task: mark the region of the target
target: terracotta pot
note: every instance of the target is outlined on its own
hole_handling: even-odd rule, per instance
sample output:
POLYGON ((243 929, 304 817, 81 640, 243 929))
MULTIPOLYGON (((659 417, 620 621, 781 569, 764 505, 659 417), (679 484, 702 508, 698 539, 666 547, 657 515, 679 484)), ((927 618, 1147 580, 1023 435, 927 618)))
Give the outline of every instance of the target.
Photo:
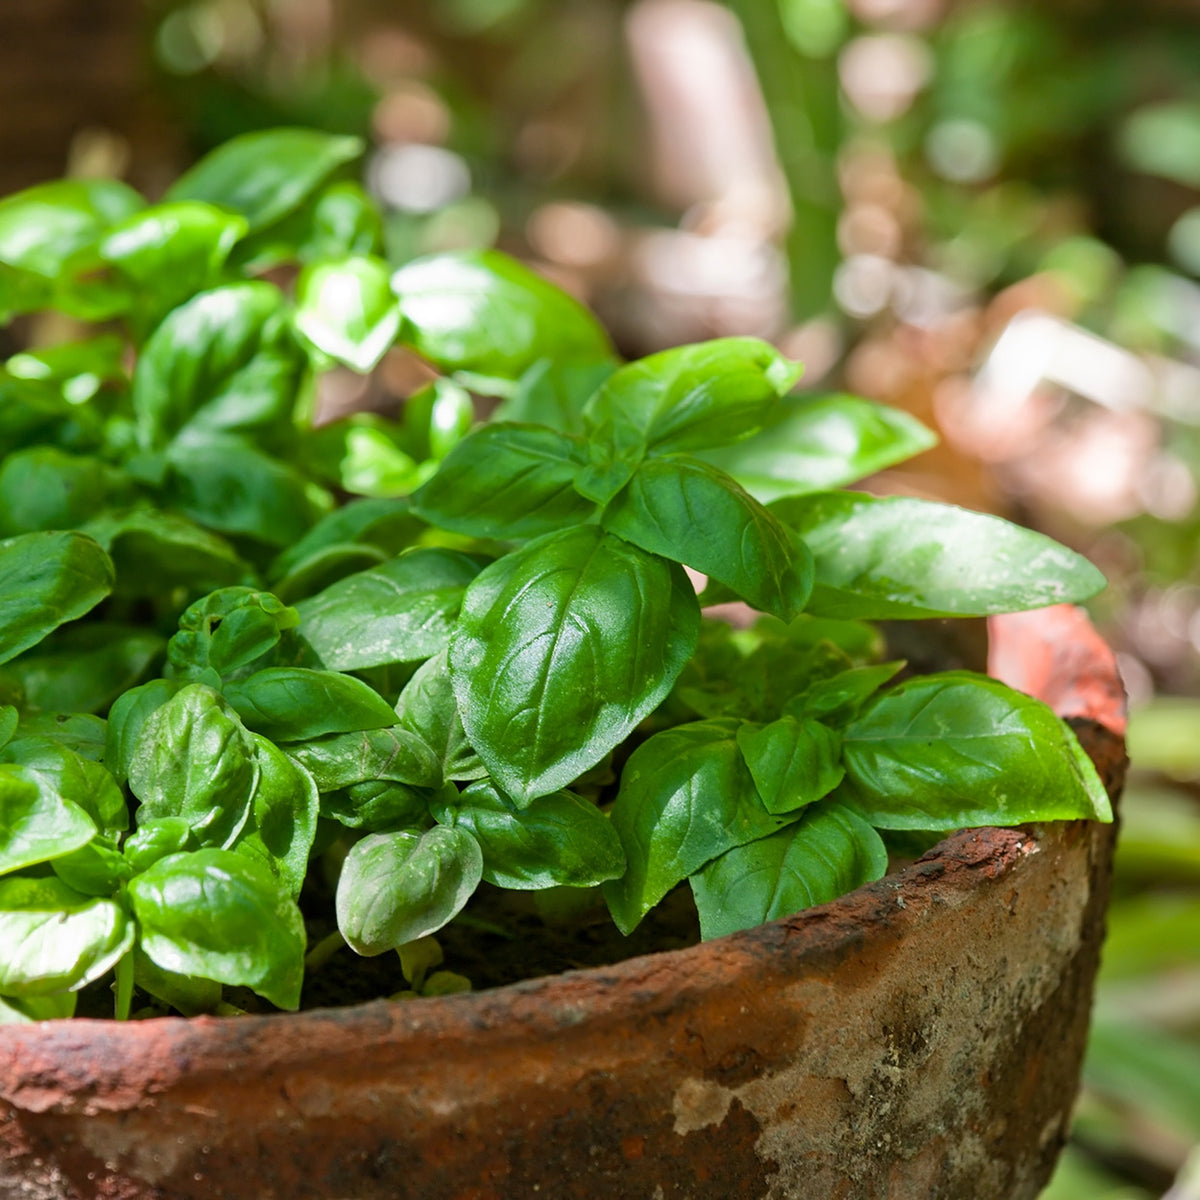
MULTIPOLYGON (((476 994, 271 1017, 56 1022, 0 1030, 0 1195, 22 1200, 303 1200, 479 1200, 763 1197, 1014 1200, 1038 1195, 1063 1140, 1076 1087, 1102 933, 1114 828, 1079 823, 959 832, 908 869, 818 909, 692 948, 476 994)), ((1063 607, 993 623, 995 671, 1052 703, 1073 722, 1115 797, 1124 768, 1122 692, 1111 655, 1079 611, 1063 607)))

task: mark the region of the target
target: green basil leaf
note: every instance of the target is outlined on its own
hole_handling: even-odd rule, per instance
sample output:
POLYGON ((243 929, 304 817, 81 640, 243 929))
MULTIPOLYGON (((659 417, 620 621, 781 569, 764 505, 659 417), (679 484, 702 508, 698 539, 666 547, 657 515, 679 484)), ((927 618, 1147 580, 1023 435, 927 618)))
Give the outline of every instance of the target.
POLYGON ((590 802, 564 790, 537 798, 524 809, 517 809, 490 780, 480 780, 449 801, 433 804, 433 814, 440 824, 468 831, 479 844, 483 854, 483 880, 508 889, 531 890, 555 886, 590 887, 623 875, 626 866, 622 845, 609 820, 590 802))
POLYGON ((570 434, 582 433, 584 427, 583 410, 588 400, 617 369, 618 363, 614 360, 585 363, 560 363, 550 359, 541 359, 523 374, 511 394, 493 413, 492 421, 521 422, 545 426, 570 434))
POLYGON ((35 645, 59 625, 82 616, 113 590, 113 569, 110 559, 93 539, 75 532, 48 532, 27 534, 0 541, 0 664, 35 645))
POLYGON ((144 209, 113 227, 99 245, 99 257, 113 266, 134 290, 136 322, 143 329, 153 328, 165 313, 187 298, 217 283, 233 245, 247 232, 245 219, 204 203, 187 201, 155 205, 144 209))
POLYGON ((159 966, 142 951, 140 947, 134 946, 134 978, 136 986, 157 1000, 176 1009, 184 1016, 193 1016, 212 1012, 221 1001, 222 987, 217 981, 168 971, 159 966))
POLYGON ((172 637, 167 649, 170 666, 177 677, 200 679, 210 670, 223 677, 253 666, 278 646, 284 633, 299 626, 299 614, 273 594, 247 587, 238 586, 219 589, 193 603, 180 617, 178 633, 172 637))
POLYGON ((320 815, 323 819, 337 822, 349 828, 372 833, 419 829, 429 825, 428 790, 387 780, 367 780, 320 794, 320 815))
POLYGON ((422 834, 403 832, 370 835, 356 843, 345 860, 336 893, 337 925, 350 946, 360 955, 375 956, 437 931, 461 911, 478 886, 482 875, 482 855, 478 843, 465 830, 436 826, 422 834))
POLYGON ((815 562, 816 580, 808 608, 813 615, 867 620, 988 615, 1085 600, 1105 587, 1105 577, 1085 559, 1048 538, 998 518, 946 505, 904 497, 877 497, 851 492, 828 492, 778 501, 770 509, 808 544, 815 562))
POLYGON ((249 818, 252 796, 258 784, 259 766, 253 741, 230 706, 212 688, 190 683, 145 718, 129 767, 129 788, 142 803, 138 820, 180 816, 188 818, 201 845, 224 846, 234 840, 249 818))
POLYGON ((164 640, 152 630, 106 622, 89 622, 60 630, 6 667, 6 674, 20 682, 25 694, 27 707, 52 712, 97 713, 106 710, 119 694, 136 684, 165 649, 164 640))
POLYGON ((752 927, 834 899, 884 875, 889 861, 882 839, 870 825, 841 804, 826 802, 807 809, 797 823, 769 836, 726 851, 690 879, 700 917, 702 936, 705 940, 752 927))
POLYGON ((306 433, 300 451, 302 465, 314 475, 343 490, 358 495, 390 498, 409 493, 428 477, 431 467, 418 463, 406 447, 405 426, 372 412, 356 412, 306 433))
POLYGON ((604 512, 602 527, 646 550, 686 564, 719 580, 755 607, 789 621, 802 611, 812 586, 812 565, 807 550, 764 508, 721 472, 693 458, 674 457, 646 460, 604 512))
POLYGON ((483 538, 516 539, 533 537, 586 521, 597 508, 572 487, 583 455, 581 441, 542 427, 491 423, 468 436, 450 451, 435 475, 411 497, 413 512, 440 528, 483 538))
POLYGON ((5 705, 0 708, 0 749, 10 741, 19 724, 19 712, 13 705, 5 705))
POLYGON ((7 536, 49 529, 69 529, 82 525, 98 511, 113 503, 125 503, 132 497, 132 481, 125 474, 97 458, 64 453, 53 446, 39 446, 16 452, 6 457, 0 467, 0 535, 7 536))
POLYGON ((297 283, 295 323, 301 334, 321 352, 360 373, 369 373, 392 345, 400 329, 400 310, 390 289, 388 266, 381 258, 360 255, 310 264, 302 272, 297 283))
POLYGON ((260 773, 252 803, 251 818, 231 846, 235 851, 265 864, 280 880, 293 900, 298 897, 306 874, 320 807, 317 786, 311 775, 265 737, 251 734, 258 758, 260 773))
POLYGON ((318 594, 295 605, 301 616, 300 630, 328 668, 343 671, 388 664, 425 660, 446 646, 467 586, 479 572, 479 563, 466 555, 445 549, 419 548, 407 551, 381 566, 344 578, 318 594))
POLYGON ((737 742, 756 785, 759 795, 768 811, 776 814, 791 813, 828 795, 841 781, 845 772, 840 760, 841 740, 837 732, 817 721, 785 717, 764 726, 744 722, 737 731, 737 742))
POLYGON ((245 535, 269 546, 282 547, 301 537, 319 517, 333 506, 330 495, 282 461, 270 457, 237 437, 214 437, 198 443, 172 446, 168 455, 171 471, 166 492, 167 498, 186 515, 225 534, 245 535))
POLYGON ((88 843, 97 833, 96 825, 82 808, 60 796, 56 790, 42 788, 37 777, 18 766, 6 763, 0 766, 0 873, 6 873, 66 854, 88 843))
POLYGON ((0 997, 0 1026, 8 1024, 22 1024, 55 1019, 69 1019, 75 1015, 77 997, 76 993, 59 993, 48 996, 10 997, 0 997))
POLYGON ((825 396, 790 396, 783 399, 762 430, 747 440, 704 450, 699 457, 732 475, 755 499, 765 504, 780 498, 837 488, 878 472, 926 450, 937 442, 936 435, 906 412, 849 395, 840 394, 825 396))
POLYGON ((853 718, 872 695, 891 680, 906 664, 901 660, 876 665, 853 667, 813 683, 785 706, 785 713, 798 719, 817 718, 827 724, 837 725, 853 718))
POLYGON ((156 819, 147 819, 126 839, 121 852, 128 862, 132 873, 141 874, 161 858, 187 850, 193 850, 197 848, 191 834, 191 826, 185 817, 165 817, 156 819))
POLYGON ((1068 726, 1045 705, 992 679, 967 672, 950 672, 914 678, 881 695, 844 731, 843 756, 847 772, 846 801, 877 828, 940 830, 1060 819, 1112 820, 1110 802, 1092 764, 1068 726))
POLYGON ((55 875, 74 890, 84 895, 111 898, 132 875, 131 865, 122 853, 98 841, 93 841, 51 861, 55 875))
POLYGON ((247 727, 276 741, 299 741, 330 734, 385 728, 394 724, 397 717, 390 705, 371 688, 360 680, 337 672, 270 666, 236 682, 227 684, 223 690, 226 700, 238 713, 247 727))
POLYGON ((144 725, 149 716, 174 696, 184 686, 176 680, 157 679, 129 690, 116 700, 109 712, 105 735, 104 765, 119 784, 125 784, 137 751, 137 746, 144 725))
POLYGON ((46 737, 25 736, 9 743, 1 752, 4 761, 19 764, 25 775, 35 781, 43 795, 55 797, 80 809, 103 834, 110 835, 125 830, 129 822, 128 811, 123 795, 109 772, 102 764, 80 756, 58 741, 46 737))
POLYGON ((148 958, 168 971, 249 987, 280 1008, 292 1011, 298 1008, 306 940, 303 918, 287 891, 266 866, 231 850, 209 849, 163 857, 128 884, 128 893, 140 930, 140 946, 148 958))
POLYGON ((121 336, 107 334, 79 341, 59 343, 25 351, 8 359, 4 367, 10 375, 21 379, 45 381, 55 383, 61 395, 71 405, 78 406, 93 398, 105 383, 127 384, 124 365, 125 341, 121 336))
POLYGON ((439 462, 465 437, 475 423, 474 403, 469 390, 444 375, 432 381, 407 398, 403 408, 403 444, 414 459, 421 461, 423 470, 428 474, 429 460, 439 462))
POLYGON ((52 875, 38 878, 16 877, 0 879, 0 994, 11 996, 42 996, 64 991, 76 991, 102 976, 133 946, 134 928, 122 909, 113 901, 81 895, 52 875))
POLYGON ((305 368, 304 356, 289 331, 283 296, 277 288, 261 280, 235 283, 202 292, 169 313, 147 341, 134 370, 131 397, 140 443, 144 450, 159 449, 175 436, 220 433, 277 434, 291 427, 295 399, 305 368))
POLYGON ((90 761, 99 762, 103 760, 106 746, 107 722, 94 715, 82 713, 44 712, 26 714, 21 718, 20 729, 22 737, 33 736, 46 738, 59 744, 90 761))
POLYGON ((424 527, 424 523, 411 514, 407 500, 390 498, 355 499, 321 518, 298 542, 281 552, 268 570, 269 579, 279 579, 297 570, 316 553, 324 549, 350 544, 369 544, 394 554, 410 546, 424 527))
POLYGON ((790 389, 803 370, 766 343, 754 338, 725 338, 663 351, 624 366, 614 373, 590 399, 583 412, 585 428, 592 438, 611 441, 619 445, 639 443, 661 453, 719 446, 751 435, 762 427, 780 397, 790 389))
POLYGON ((627 866, 625 875, 604 885, 605 897, 617 927, 627 936, 673 887, 731 848, 768 835, 795 818, 772 815, 764 806, 737 743, 738 720, 717 719, 683 725, 655 734, 632 753, 622 773, 620 791, 609 816, 625 851, 627 866))
POLYGON ((307 559, 303 561, 291 573, 271 584, 277 594, 289 603, 294 603, 314 595, 349 575, 384 564, 393 554, 370 545, 349 543, 342 545, 329 546, 315 552, 307 559))
POLYGON ((402 339, 443 371, 465 371, 506 381, 516 380, 539 359, 551 358, 558 362, 591 363, 612 358, 611 344, 599 323, 584 306, 528 268, 499 252, 488 250, 439 254, 411 261, 393 275, 392 282, 404 321, 402 339))
POLYGON ((226 142, 200 160, 174 183, 165 196, 169 201, 198 200, 242 214, 251 232, 259 231, 294 210, 340 166, 357 158, 364 147, 360 139, 300 128, 282 128, 245 133, 226 142))
POLYGON ((466 733, 495 780, 520 806, 568 784, 617 745, 664 699, 695 646, 700 616, 692 587, 680 568, 588 525, 539 538, 486 568, 467 591, 450 650, 451 675, 466 733))
MULTIPOLYGON (((286 753, 311 774, 321 792, 344 788, 359 783, 383 780, 434 788, 442 783, 440 767, 430 747, 416 734, 393 724, 390 728, 369 729, 347 733, 341 733, 286 745, 286 753)), ((389 710, 391 721, 396 715, 389 710)))
POLYGON ((487 774, 487 769, 468 740, 460 716, 449 669, 448 647, 429 659, 419 667, 401 693, 395 708, 400 726, 416 734, 432 751, 441 764, 441 775, 448 780, 476 780, 487 774))

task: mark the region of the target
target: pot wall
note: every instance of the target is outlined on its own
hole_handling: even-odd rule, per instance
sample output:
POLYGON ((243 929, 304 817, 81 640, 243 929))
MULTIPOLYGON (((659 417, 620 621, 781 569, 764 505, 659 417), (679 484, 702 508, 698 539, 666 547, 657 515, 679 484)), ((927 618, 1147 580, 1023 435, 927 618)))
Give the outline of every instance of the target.
MULTIPOLYGON (((263 1018, 48 1023, 0 1030, 0 1195, 26 1200, 302 1200, 495 1200, 804 1198, 808 1200, 1020 1200, 1037 1196, 1065 1136, 1084 1046, 1114 839, 1113 827, 1077 823, 956 834, 910 868, 826 906, 701 946, 473 995, 263 1018)), ((1058 609, 996 622, 993 637, 995 671, 1063 705, 1115 797, 1124 771, 1122 698, 1111 656, 1078 610, 1058 609), (1075 662, 1070 680, 1043 666, 1062 657, 1075 662)))

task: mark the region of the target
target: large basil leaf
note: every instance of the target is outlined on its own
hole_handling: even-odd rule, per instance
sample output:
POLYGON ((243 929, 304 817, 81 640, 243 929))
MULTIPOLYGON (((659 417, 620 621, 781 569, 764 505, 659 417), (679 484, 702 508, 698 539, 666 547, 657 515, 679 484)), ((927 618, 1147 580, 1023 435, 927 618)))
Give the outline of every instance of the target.
POLYGON ((340 166, 360 156, 364 145, 359 139, 300 128, 282 128, 245 133, 226 142, 200 160, 174 183, 166 194, 169 201, 199 200, 243 215, 251 232, 261 230, 295 209, 340 166))
POLYGON ((796 818, 772 815, 764 806, 737 743, 738 720, 716 719, 679 726, 654 735, 632 754, 622 773, 620 790, 611 812, 611 822, 621 841, 628 865, 625 875, 604 885, 604 893, 616 925, 627 935, 671 889, 727 850, 770 834, 796 818))
POLYGON ((724 583, 753 606, 790 622, 803 609, 812 585, 812 564, 807 550, 771 514, 728 477, 701 461, 682 456, 643 461, 630 481, 605 510, 602 524, 606 529, 650 552, 684 563, 724 583))
MULTIPOLYGON (((126 830, 129 822, 127 807, 123 795, 108 770, 101 764, 79 755, 60 742, 45 737, 25 736, 9 743, 2 752, 3 761, 20 765, 25 776, 34 779, 44 797, 52 796, 83 811, 94 825, 107 835, 126 830)), ((64 828, 70 828, 73 822, 64 815, 64 828)))
POLYGON ((468 740, 463 726, 449 671, 449 649, 444 649, 420 666, 402 691, 396 705, 396 711, 400 725, 420 737, 441 763, 443 777, 448 780, 476 780, 486 775, 487 769, 468 740))
POLYGON ((707 939, 746 929, 834 899, 870 881, 881 878, 887 870, 888 855, 881 837, 867 822, 842 805, 828 801, 805 810, 797 823, 769 836, 731 849, 707 865, 690 880, 700 918, 702 938, 707 939))
POLYGON ((737 731, 737 741, 767 811, 778 814, 793 812, 826 796, 841 782, 845 772, 840 760, 841 740, 837 732, 817 721, 785 717, 763 726, 745 723, 737 731))
POLYGON ((6 763, 0 766, 0 873, 5 873, 54 858, 83 846, 95 836, 97 827, 85 811, 53 790, 40 787, 37 778, 18 766, 6 763))
POLYGON ((360 730, 383 729, 394 724, 397 718, 390 705, 371 688, 360 680, 337 672, 285 667, 268 667, 223 688, 225 699, 238 713, 247 727, 276 741, 295 741, 360 730))
POLYGON ((508 889, 531 890, 557 886, 588 887, 623 875, 626 866, 622 845, 610 821, 590 802, 565 790, 539 797, 523 809, 518 809, 488 780, 480 780, 459 795, 433 805, 433 814, 441 824, 468 831, 480 845, 483 856, 483 880, 508 889))
POLYGON ((13 877, 0 880, 0 994, 19 997, 40 996, 80 989, 108 971, 132 946, 135 930, 123 910, 113 901, 84 896, 51 875, 37 878, 13 877))
POLYGON ((319 809, 319 798, 316 784, 311 775, 264 737, 252 733, 251 738, 258 757, 260 772, 252 803, 251 817, 230 848, 263 863, 280 879, 292 899, 298 898, 307 871, 309 856, 314 840, 319 809))
POLYGON ((301 274, 297 283, 295 323, 301 334, 321 352, 360 373, 370 373, 394 342, 400 327, 400 310, 390 289, 388 266, 381 258, 360 255, 310 264, 301 274))
POLYGON ((467 736, 500 786, 520 805, 567 785, 616 746, 663 700, 696 645, 700 615, 692 587, 680 568, 588 525, 539 538, 486 568, 468 590, 450 651, 451 676, 467 736))
POLYGON ((221 984, 214 980, 204 979, 165 970, 148 957, 136 945, 133 952, 135 985, 151 996, 177 1010, 184 1016, 193 1016, 211 1012, 220 1002, 222 993, 221 984))
POLYGON ((88 612, 113 589, 113 569, 110 559, 92 538, 73 532, 30 533, 0 541, 0 663, 6 662, 37 643, 58 626, 88 612))
POLYGON ((1110 803, 1094 767, 1068 726, 1045 705, 992 679, 967 672, 949 672, 915 678, 877 697, 844 732, 843 755, 848 780, 839 794, 875 827, 894 829, 941 830, 1032 821, 1085 818, 1111 821, 1110 803))
POLYGON ((561 363, 543 358, 529 368, 521 377, 511 394, 493 413, 493 421, 522 422, 545 426, 570 434, 580 433, 584 430, 583 411, 587 401, 618 367, 616 360, 591 363, 561 363))
POLYGON ((584 411, 584 423, 591 438, 611 441, 622 446, 639 443, 661 452, 708 448, 744 438, 761 428, 777 401, 797 381, 802 369, 766 343, 754 338, 725 338, 659 352, 618 369, 589 400, 584 411))
POLYGON ((8 536, 41 530, 74 528, 83 524, 97 512, 112 503, 121 504, 131 499, 132 481, 122 472, 95 457, 68 454, 52 446, 37 446, 8 455, 0 468, 0 535, 8 536))
POLYGON ((304 356, 290 334, 282 294, 272 285, 262 281, 238 282, 200 293, 167 315, 148 340, 134 370, 131 398, 143 449, 157 449, 181 433, 277 432, 290 425, 294 401, 304 369, 304 356))
MULTIPOLYGON (((107 722, 99 717, 86 713, 43 712, 23 714, 20 723, 21 736, 38 736, 54 741, 89 761, 98 762, 103 760, 106 742, 107 722)), ((0 743, 4 740, 0 729, 0 743)))
POLYGON ((346 577, 316 595, 295 605, 301 616, 300 630, 328 668, 343 671, 386 664, 419 661, 439 652, 447 643, 466 588, 479 572, 478 561, 455 551, 420 547, 404 553, 380 566, 346 577))
POLYGON ((76 1014, 77 994, 68 992, 48 996, 0 997, 0 1026, 7 1024, 23 1024, 56 1019, 69 1019, 76 1014))
POLYGON ((303 537, 280 553, 268 569, 268 579, 276 580, 289 576, 300 570, 322 551, 352 545, 368 545, 393 555, 410 546, 424 527, 424 523, 411 513, 408 499, 366 498, 352 501, 337 508, 319 520, 303 537))
POLYGON ((157 679, 129 690, 117 699, 110 710, 106 724, 103 762, 110 773, 120 785, 126 782, 136 755, 143 727, 149 716, 174 696, 184 686, 176 680, 157 679))
POLYGON ((487 425, 455 445, 432 478, 412 496, 413 511, 432 525, 475 536, 508 539, 532 537, 584 522, 597 508, 574 489, 573 482, 582 461, 581 441, 544 427, 500 423, 487 425))
POLYGON ((807 609, 816 616, 867 619, 979 616, 1081 601, 1101 590, 1107 581, 1088 561, 1050 539, 997 518, 951 506, 904 497, 877 497, 851 492, 828 492, 774 502, 770 510, 807 543, 815 561, 816 582, 807 609))
POLYGON ((841 487, 916 455, 936 444, 936 436, 915 418, 903 411, 848 395, 785 397, 760 432, 744 441, 704 450, 699 456, 733 476, 755 498, 763 504, 784 497, 841 487))
POLYGON ((437 787, 442 781, 441 770, 432 750, 418 735, 398 726, 338 734, 286 745, 286 753, 314 777, 321 793, 344 788, 360 783, 385 780, 425 787, 437 787))
POLYGON ((254 743, 231 707, 212 688, 190 683, 144 719, 132 760, 128 764, 130 790, 142 802, 138 819, 186 816, 202 845, 225 846, 235 838, 249 818, 251 801, 259 779, 259 762, 254 743))
POLYGON ((549 358, 559 362, 591 363, 611 359, 612 353, 606 333, 586 308, 533 271, 499 252, 489 250, 446 253, 418 259, 402 267, 391 279, 404 321, 402 339, 444 371, 462 371, 506 381, 516 380, 539 359, 549 358))
POLYGON ((224 984, 248 986, 283 1010, 298 1008, 306 940, 303 918, 287 890, 264 864, 229 850, 209 849, 163 857, 128 884, 128 894, 139 926, 141 950, 157 965, 171 972, 216 980, 224 984))
POLYGON ((478 843, 464 830, 437 825, 423 834, 400 832, 370 835, 357 842, 346 858, 335 895, 338 926, 349 945, 360 955, 375 956, 437 931, 459 913, 479 885, 484 861, 478 843))

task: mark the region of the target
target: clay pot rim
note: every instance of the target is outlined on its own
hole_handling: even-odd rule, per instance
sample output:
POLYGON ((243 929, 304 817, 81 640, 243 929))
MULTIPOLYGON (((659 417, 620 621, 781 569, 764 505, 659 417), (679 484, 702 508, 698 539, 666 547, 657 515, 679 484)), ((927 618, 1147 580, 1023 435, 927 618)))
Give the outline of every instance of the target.
MULTIPOLYGON (((515 1038, 550 1021, 559 1027, 616 1021, 635 1007, 644 1017, 678 1002, 681 993, 703 993, 709 980, 724 987, 731 969, 754 972, 746 980, 765 987, 795 971, 798 958, 815 965, 844 959, 871 938, 873 926, 905 909, 944 903, 988 880, 1010 873, 1046 839, 1085 829, 1089 822, 1060 822, 1044 826, 965 829, 950 835, 913 864, 831 902, 756 927, 682 949, 661 951, 612 964, 521 981, 500 987, 401 1004, 383 999, 351 1006, 237 1017, 162 1017, 130 1022, 76 1018, 10 1026, 0 1032, 0 1043, 55 1045, 63 1055, 103 1046, 109 1055, 137 1054, 141 1044, 165 1036, 184 1050, 199 1052, 215 1039, 222 1057, 212 1068, 225 1073, 239 1061, 295 1059, 309 1041, 327 1055, 330 1036, 361 1053, 371 1038, 417 1038, 427 1050, 433 1038, 481 1039, 509 1029, 515 1038)), ((1124 696, 1114 656, 1079 608, 1064 605, 988 619, 992 642, 989 672, 1049 703, 1063 718, 1077 718, 1085 745, 1114 762, 1123 761, 1124 696)))

